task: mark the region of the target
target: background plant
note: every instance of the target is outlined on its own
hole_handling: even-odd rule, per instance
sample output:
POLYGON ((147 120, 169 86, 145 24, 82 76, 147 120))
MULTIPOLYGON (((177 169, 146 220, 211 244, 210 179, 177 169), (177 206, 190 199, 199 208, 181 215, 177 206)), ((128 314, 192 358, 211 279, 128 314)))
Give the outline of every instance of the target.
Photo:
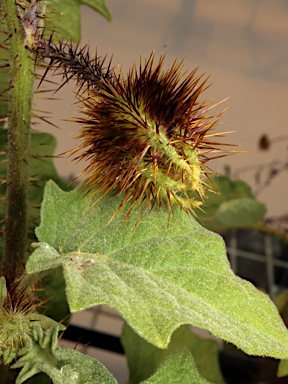
MULTIPOLYGON (((181 342, 172 340, 175 349, 159 367, 165 356, 158 357, 163 348, 167 347, 174 331, 184 324, 192 324, 208 330, 216 336, 233 343, 247 353, 287 359, 288 335, 276 309, 267 296, 233 274, 228 263, 223 240, 217 235, 205 229, 178 207, 173 205, 173 212, 167 227, 167 212, 155 210, 143 212, 141 205, 111 219, 123 201, 121 195, 112 197, 108 193, 94 205, 99 197, 92 192, 89 199, 83 197, 81 186, 69 192, 63 192, 58 185, 63 183, 56 174, 51 162, 45 162, 46 175, 42 175, 42 167, 32 169, 44 151, 31 146, 31 106, 34 79, 33 44, 34 22, 37 15, 49 15, 51 23, 60 14, 48 12, 51 5, 61 10, 61 14, 76 17, 79 13, 79 2, 60 3, 38 2, 20 5, 10 1, 2 1, 9 47, 9 60, 3 64, 8 80, 8 103, 3 102, 4 114, 7 107, 8 131, 2 126, 2 138, 8 136, 8 148, 3 145, 2 156, 8 158, 7 189, 3 183, 2 194, 5 189, 7 210, 3 215, 5 226, 5 241, 2 259, 1 300, 1 338, 2 374, 3 382, 14 382, 8 367, 14 368, 17 375, 16 383, 21 383, 42 372, 55 383, 112 383, 116 380, 99 362, 75 351, 61 349, 58 345, 58 333, 63 327, 51 318, 40 314, 34 283, 52 269, 62 267, 69 309, 74 312, 99 304, 105 304, 117 309, 129 324, 123 335, 123 343, 130 359, 131 382, 161 383, 169 379, 173 382, 224 382, 218 369, 211 373, 201 367, 197 353, 202 348, 202 355, 209 355, 200 340, 194 339, 184 346, 181 342), (34 205, 41 197, 45 178, 55 179, 46 183, 41 212, 41 222, 36 231, 37 242, 33 246, 34 252, 29 246, 27 205, 30 191, 35 191, 34 205), (132 329, 150 344, 141 346, 139 360, 129 351, 136 345, 132 329), (154 369, 143 368, 143 372, 133 379, 133 368, 146 354, 152 358, 144 364, 154 369), (153 355, 148 351, 152 344, 159 349, 153 355), (29 172, 33 175, 32 186, 29 182, 29 172), (32 148, 37 150, 33 155, 31 160, 32 148)), ((109 14, 104 4, 88 2, 109 18, 109 14)), ((36 209, 30 209, 32 221, 31 229, 37 224, 38 216, 36 209)), ((68 37, 69 33, 52 24, 51 28, 61 32, 61 39, 68 37)), ((51 157, 51 137, 45 136, 50 147, 46 154, 51 157)), ((43 142, 44 136, 34 139, 39 146, 43 142)), ((287 373, 284 361, 281 366, 281 374, 287 373)), ((205 340, 204 344, 211 351, 211 346, 205 340)), ((66 26, 65 19, 57 25, 66 26)), ((6 179, 3 165, 3 180, 6 179)))

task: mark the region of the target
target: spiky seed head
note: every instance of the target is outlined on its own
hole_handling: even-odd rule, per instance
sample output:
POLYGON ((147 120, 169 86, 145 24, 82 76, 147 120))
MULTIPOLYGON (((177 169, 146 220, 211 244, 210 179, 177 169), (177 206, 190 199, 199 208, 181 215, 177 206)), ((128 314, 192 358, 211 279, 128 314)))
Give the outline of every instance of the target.
POLYGON ((10 293, 6 288, 6 283, 4 277, 1 277, 0 286, 0 358, 5 364, 9 364, 18 357, 18 353, 23 347, 32 333, 36 323, 35 321, 37 317, 34 316, 41 305, 43 304, 36 298, 34 290, 35 287, 31 285, 31 277, 26 275, 25 275, 15 280, 13 287, 10 287, 10 293))
POLYGON ((196 69, 186 76, 181 75, 182 62, 174 62, 170 69, 163 70, 164 56, 155 64, 154 53, 143 65, 141 62, 138 70, 134 64, 125 79, 121 71, 116 75, 114 71, 109 81, 101 80, 99 87, 88 91, 88 97, 79 94, 82 117, 76 120, 81 126, 77 136, 81 144, 72 153, 78 161, 87 160, 89 165, 81 172, 88 175, 85 185, 88 192, 93 191, 93 195, 103 196, 112 191, 122 196, 122 207, 127 203, 131 208, 144 202, 144 208, 161 207, 167 208, 169 212, 173 210, 173 205, 178 204, 185 212, 193 212, 201 203, 207 186, 205 180, 211 171, 206 164, 212 154, 219 157, 221 143, 214 141, 214 137, 222 135, 212 132, 222 112, 210 116, 210 110, 215 106, 207 106, 206 101, 200 101, 199 97, 207 87, 207 79, 196 75, 196 69))

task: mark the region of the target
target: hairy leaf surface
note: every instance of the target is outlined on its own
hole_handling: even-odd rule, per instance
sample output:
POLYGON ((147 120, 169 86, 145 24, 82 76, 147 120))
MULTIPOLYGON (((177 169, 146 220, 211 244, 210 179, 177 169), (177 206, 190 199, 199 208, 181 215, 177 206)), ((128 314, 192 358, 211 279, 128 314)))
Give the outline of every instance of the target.
POLYGON ((33 337, 19 353, 20 357, 11 368, 22 368, 16 380, 16 384, 22 384, 28 379, 42 372, 52 379, 53 384, 117 384, 114 378, 101 363, 94 359, 74 350, 58 348, 58 337, 59 327, 51 328, 49 332, 45 332, 39 326, 34 329, 33 337))
POLYGON ((171 354, 178 349, 187 347, 193 356, 196 367, 202 377, 216 384, 223 384, 224 382, 220 369, 218 361, 218 356, 219 344, 214 340, 201 338, 189 330, 187 326, 182 326, 173 333, 171 340, 167 349, 159 349, 138 336, 126 323, 121 337, 121 342, 124 348, 130 372, 129 384, 137 384, 152 375, 163 361, 171 354))
POLYGON ((183 348, 178 350, 172 354, 166 359, 153 376, 146 380, 140 383, 143 384, 189 384, 193 383, 202 384, 206 384, 210 383, 205 379, 201 377, 196 367, 192 356, 188 349, 183 348))
POLYGON ((135 229, 135 226, 140 211, 132 210, 130 219, 125 223, 125 216, 118 215, 108 224, 119 203, 118 198, 103 198, 91 209, 92 200, 88 196, 84 197, 79 192, 79 188, 68 193, 62 191, 52 182, 47 182, 42 210, 42 222, 36 232, 39 242, 34 245, 36 249, 29 259, 27 266, 28 273, 38 272, 62 265, 66 282, 67 297, 72 313, 99 304, 105 304, 118 310, 132 328, 142 337, 162 349, 168 345, 172 332, 182 324, 190 324, 207 329, 216 336, 233 343, 249 354, 266 355, 281 358, 288 358, 288 333, 274 305, 266 295, 258 290, 250 283, 235 276, 230 268, 226 255, 224 242, 220 236, 203 228, 190 216, 176 207, 168 225, 166 213, 154 211, 143 215, 135 229))

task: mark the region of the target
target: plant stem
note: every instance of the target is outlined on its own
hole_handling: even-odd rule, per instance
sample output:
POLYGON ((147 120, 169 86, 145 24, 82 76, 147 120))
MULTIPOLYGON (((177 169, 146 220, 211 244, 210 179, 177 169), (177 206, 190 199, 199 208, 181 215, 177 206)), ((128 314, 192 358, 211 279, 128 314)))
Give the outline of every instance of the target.
POLYGON ((8 125, 8 165, 7 188, 7 208, 4 247, 4 253, 1 262, 1 274, 5 276, 8 290, 13 284, 14 278, 24 269, 25 253, 27 242, 27 202, 29 182, 29 167, 30 133, 31 107, 32 102, 34 78, 33 71, 33 60, 31 60, 31 54, 25 47, 25 31, 18 13, 18 7, 13 0, 3 0, 2 5, 4 12, 7 25, 7 31, 10 37, 9 43, 10 47, 10 69, 8 125))

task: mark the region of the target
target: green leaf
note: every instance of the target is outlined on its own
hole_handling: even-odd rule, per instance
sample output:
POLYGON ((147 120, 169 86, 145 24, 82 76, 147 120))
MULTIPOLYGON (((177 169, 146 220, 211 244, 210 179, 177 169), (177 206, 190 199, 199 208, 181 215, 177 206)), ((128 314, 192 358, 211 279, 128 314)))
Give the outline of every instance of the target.
POLYGON ((227 259, 224 241, 220 236, 203 228, 190 216, 176 207, 168 225, 166 212, 144 213, 137 227, 133 230, 140 213, 135 208, 125 225, 125 215, 116 217, 108 224, 109 220, 120 204, 120 199, 107 196, 91 208, 93 202, 89 196, 83 197, 78 188, 70 193, 63 192, 52 182, 47 182, 42 209, 42 222, 36 233, 40 243, 33 245, 36 249, 28 260, 27 273, 39 272, 62 265, 66 282, 67 299, 72 312, 79 311, 94 305, 103 304, 116 308, 139 335, 160 348, 164 348, 168 345, 172 332, 182 324, 190 324, 207 329, 216 336, 234 344, 249 354, 264 355, 279 358, 288 358, 288 333, 274 305, 266 294, 259 291, 250 283, 234 275, 227 259))
POLYGON ((185 347, 189 349, 194 358, 195 364, 201 376, 206 379, 216 384, 222 384, 224 383, 218 362, 218 350, 219 346, 217 342, 211 339, 204 339, 197 336, 189 330, 186 326, 182 326, 173 333, 171 340, 167 349, 159 349, 138 336, 128 325, 124 325, 123 332, 121 338, 121 342, 124 348, 130 372, 129 384, 137 384, 151 376, 165 359, 168 356, 178 349, 185 347))
POLYGON ((69 39, 75 42, 79 41, 81 37, 81 4, 86 5, 102 15, 109 21, 111 21, 111 15, 103 0, 49 0, 47 3, 46 13, 48 17, 45 21, 46 27, 49 33, 53 32, 53 36, 55 40, 67 40, 69 39))
POLYGON ((218 192, 207 191, 207 197, 201 209, 196 211, 200 221, 206 228, 214 230, 221 230, 229 228, 241 228, 254 227, 258 225, 265 215, 266 209, 265 205, 256 200, 250 188, 247 184, 240 180, 233 181, 226 176, 219 176, 212 179, 218 192))
POLYGON ((42 330, 46 331, 51 329, 56 326, 57 326, 60 331, 61 331, 65 330, 65 326, 61 324, 59 324, 52 319, 44 315, 40 314, 36 312, 37 313, 32 313, 28 314, 25 316, 25 320, 28 320, 30 323, 30 327, 34 332, 34 327, 38 326, 38 324, 40 325, 42 330))
POLYGON ((194 363, 193 358, 191 354, 188 349, 184 348, 175 352, 167 358, 154 375, 147 380, 142 382, 142 384, 189 384, 193 383, 202 384, 208 384, 209 382, 200 376, 194 363))
POLYGON ((222 203, 219 209, 215 218, 223 227, 228 228, 245 228, 253 226, 259 223, 263 218, 266 211, 265 205, 251 198, 243 198, 239 199, 236 199, 222 203))
POLYGON ((45 24, 47 30, 50 35, 53 31, 53 36, 55 40, 71 40, 75 42, 79 42, 81 35, 81 23, 80 4, 80 0, 50 0, 47 4, 45 24))
MULTIPOLYGON (((73 372, 78 372, 81 376, 81 380, 77 381, 77 384, 79 383, 92 384, 96 383, 103 384, 116 384, 117 382, 115 379, 101 363, 94 359, 74 350, 70 349, 59 349, 56 354, 57 359, 62 367, 62 371, 66 370, 67 373, 70 369, 69 366, 73 367, 73 372)), ((70 383, 67 379, 67 384, 72 384, 70 380, 70 383)))
POLYGON ((283 377, 288 376, 288 360, 281 360, 279 364, 278 369, 277 376, 279 377, 283 377))
POLYGON ((100 362, 74 350, 66 350, 58 347, 58 335, 59 329, 57 326, 50 329, 49 332, 44 332, 40 326, 36 326, 33 334, 34 338, 29 340, 19 354, 21 356, 11 368, 22 368, 16 380, 16 384, 22 384, 28 379, 41 372, 49 376, 54 384, 117 384, 114 378, 100 362))
POLYGON ((286 324, 288 324, 288 291, 284 291, 279 294, 279 296, 278 294, 274 300, 276 306, 281 316, 286 324))
POLYGON ((81 3, 89 6, 97 12, 103 16, 109 21, 112 21, 112 17, 110 12, 107 7, 104 0, 81 0, 81 3))

